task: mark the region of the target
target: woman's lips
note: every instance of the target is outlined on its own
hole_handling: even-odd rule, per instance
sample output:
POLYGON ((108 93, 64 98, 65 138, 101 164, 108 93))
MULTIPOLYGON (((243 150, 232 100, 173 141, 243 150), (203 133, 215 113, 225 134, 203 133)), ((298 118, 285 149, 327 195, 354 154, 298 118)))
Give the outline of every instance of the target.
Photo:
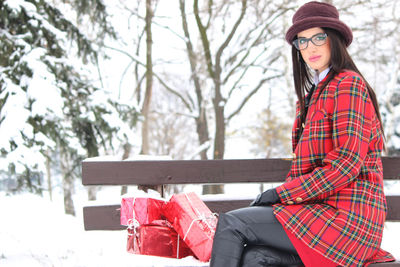
POLYGON ((313 56, 309 58, 310 63, 311 62, 314 62, 320 59, 322 57, 320 56, 313 56))

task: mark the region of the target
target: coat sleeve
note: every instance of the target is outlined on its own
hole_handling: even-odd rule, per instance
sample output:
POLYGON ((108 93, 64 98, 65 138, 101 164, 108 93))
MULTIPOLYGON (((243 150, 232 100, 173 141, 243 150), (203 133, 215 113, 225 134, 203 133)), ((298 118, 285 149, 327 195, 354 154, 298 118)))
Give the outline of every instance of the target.
POLYGON ((361 77, 355 75, 353 76, 346 76, 339 81, 334 94, 334 101, 332 117, 332 132, 333 150, 327 153, 322 163, 322 167, 317 167, 310 173, 292 179, 278 187, 276 189, 282 203, 287 204, 299 203, 311 200, 322 195, 325 197, 333 194, 345 187, 355 179, 359 174, 364 160, 367 155, 372 126, 372 117, 374 112, 374 108, 370 100, 368 92, 365 84, 361 77))

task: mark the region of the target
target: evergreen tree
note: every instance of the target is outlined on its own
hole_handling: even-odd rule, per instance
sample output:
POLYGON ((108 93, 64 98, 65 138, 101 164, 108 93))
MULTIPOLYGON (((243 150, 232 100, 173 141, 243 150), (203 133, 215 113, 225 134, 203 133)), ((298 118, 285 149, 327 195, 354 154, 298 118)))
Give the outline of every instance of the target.
MULTIPOLYGON (((6 179, 13 182, 12 191, 26 190, 39 193, 42 189, 43 172, 45 174, 45 155, 55 153, 60 155, 63 181, 73 181, 74 177, 80 176, 80 163, 83 158, 99 155, 99 147, 112 148, 111 142, 116 130, 107 119, 107 114, 117 113, 118 109, 125 109, 120 106, 116 108, 115 103, 97 99, 106 99, 100 89, 96 87, 92 77, 103 40, 106 36, 115 37, 113 29, 107 22, 107 15, 105 7, 101 0, 83 1, 85 0, 68 1, 70 8, 74 8, 76 13, 76 25, 65 17, 56 6, 63 2, 34 0, 18 1, 8 1, 0 2, 0 130, 2 138, 0 145, 1 156, 0 161, 1 179, 6 179), (85 22, 90 22, 92 37, 97 43, 88 38, 77 25, 85 22)), ((73 185, 68 185, 69 190, 73 190, 73 185)), ((73 208, 69 211, 65 210, 73 215, 73 208)))

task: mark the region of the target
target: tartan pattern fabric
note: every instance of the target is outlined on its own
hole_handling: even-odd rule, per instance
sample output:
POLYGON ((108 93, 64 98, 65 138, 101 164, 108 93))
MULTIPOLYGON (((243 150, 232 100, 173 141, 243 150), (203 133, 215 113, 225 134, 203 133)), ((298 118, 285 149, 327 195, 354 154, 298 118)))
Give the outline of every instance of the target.
POLYGON ((356 72, 346 71, 339 74, 323 89, 320 82, 311 99, 303 131, 300 137, 300 116, 298 107, 292 133, 292 141, 294 157, 285 183, 276 188, 282 204, 274 205, 274 213, 283 226, 308 246, 341 266, 363 266, 373 262, 389 261, 395 259, 390 254, 380 249, 383 229, 386 216, 386 200, 383 190, 382 165, 380 155, 383 148, 383 139, 376 114, 363 79, 356 72))

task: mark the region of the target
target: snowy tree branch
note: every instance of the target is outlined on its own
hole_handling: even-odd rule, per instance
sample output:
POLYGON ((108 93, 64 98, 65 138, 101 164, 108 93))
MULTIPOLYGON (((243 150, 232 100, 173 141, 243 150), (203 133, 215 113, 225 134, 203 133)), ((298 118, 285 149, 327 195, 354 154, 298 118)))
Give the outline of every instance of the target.
MULTIPOLYGON (((156 77, 159 82, 171 93, 177 96, 184 104, 188 109, 190 111, 192 111, 192 109, 190 105, 182 94, 172 88, 164 82, 163 78, 160 77, 157 73, 153 72, 154 77, 156 77)), ((114 50, 123 54, 127 56, 133 61, 134 61, 139 65, 143 67, 146 67, 146 64, 140 61, 141 60, 134 56, 133 56, 129 53, 123 50, 116 48, 108 46, 105 46, 106 48, 114 50)))
POLYGON ((241 103, 235 111, 230 114, 227 118, 227 121, 231 120, 231 119, 239 113, 245 105, 255 93, 259 92, 258 91, 262 86, 265 82, 279 77, 283 76, 283 74, 279 74, 281 75, 277 75, 273 76, 260 80, 257 86, 244 98, 243 99, 241 103))

